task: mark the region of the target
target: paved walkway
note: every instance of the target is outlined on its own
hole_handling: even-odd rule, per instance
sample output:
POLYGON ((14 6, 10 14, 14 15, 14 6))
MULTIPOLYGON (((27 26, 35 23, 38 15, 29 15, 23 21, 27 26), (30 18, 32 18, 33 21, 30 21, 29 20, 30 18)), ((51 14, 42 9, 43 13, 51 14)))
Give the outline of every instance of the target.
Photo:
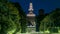
POLYGON ((60 33, 40 33, 34 32, 36 33, 19 33, 22 34, 60 34, 60 33))

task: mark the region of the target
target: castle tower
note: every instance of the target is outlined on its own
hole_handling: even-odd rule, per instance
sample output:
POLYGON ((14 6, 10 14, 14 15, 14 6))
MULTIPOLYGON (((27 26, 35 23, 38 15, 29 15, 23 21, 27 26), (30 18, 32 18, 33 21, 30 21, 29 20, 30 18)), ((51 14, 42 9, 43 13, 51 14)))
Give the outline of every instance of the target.
POLYGON ((29 21, 28 24, 27 28, 27 32, 36 32, 36 27, 35 24, 36 26, 35 21, 35 16, 36 16, 33 12, 34 8, 33 10, 33 6, 32 2, 30 2, 29 9, 28 8, 29 13, 27 15, 27 20, 29 21))
POLYGON ((35 14, 33 12, 34 8, 33 10, 33 6, 32 2, 30 2, 29 9, 28 8, 29 13, 27 15, 27 19, 31 24, 32 25, 34 26, 35 24, 35 14))

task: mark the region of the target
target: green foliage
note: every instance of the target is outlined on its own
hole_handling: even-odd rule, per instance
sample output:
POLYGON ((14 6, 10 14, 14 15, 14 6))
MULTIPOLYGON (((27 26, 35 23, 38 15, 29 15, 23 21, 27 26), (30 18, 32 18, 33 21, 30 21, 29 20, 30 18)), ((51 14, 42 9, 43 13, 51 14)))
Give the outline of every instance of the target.
POLYGON ((41 23, 40 26, 40 30, 46 30, 53 27, 60 27, 60 9, 55 9, 57 10, 54 10, 48 15, 39 23, 41 23))
POLYGON ((27 27, 26 23, 26 19, 22 19, 20 20, 21 24, 21 33, 26 33, 26 27, 27 29, 26 25, 27 27))
POLYGON ((23 33, 26 32, 26 16, 22 9, 21 10, 21 6, 20 9, 14 6, 14 4, 6 0, 0 0, 0 34, 17 34, 23 32, 23 33), (21 19, 22 19, 22 20, 21 21, 21 19))
MULTIPOLYGON (((5 1, 1 0, 0 1, 0 34, 13 34, 17 29, 20 30, 21 30, 21 26, 19 21, 21 18, 21 16, 19 16, 19 12, 17 8, 16 7, 15 8, 13 4, 9 2, 4 0, 5 1)), ((15 34, 16 34, 16 33, 15 32, 15 34)))

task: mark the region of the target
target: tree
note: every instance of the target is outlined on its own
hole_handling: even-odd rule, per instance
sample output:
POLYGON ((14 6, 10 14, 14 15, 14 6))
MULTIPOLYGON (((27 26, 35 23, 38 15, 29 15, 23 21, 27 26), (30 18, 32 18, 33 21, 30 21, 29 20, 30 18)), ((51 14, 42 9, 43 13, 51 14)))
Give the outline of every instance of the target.
MULTIPOLYGON (((43 28, 46 32, 46 30, 52 28, 50 29, 54 29, 54 31, 52 30, 54 32, 58 32, 58 30, 54 27, 60 27, 60 18, 59 13, 60 15, 60 9, 59 8, 55 10, 54 10, 42 20, 40 26, 40 30, 43 30, 43 28)), ((50 30, 50 32, 51 32, 51 31, 50 30)))
POLYGON ((37 16, 36 17, 36 31, 39 31, 40 24, 40 20, 41 22, 45 16, 44 13, 44 9, 40 9, 37 16))
POLYGON ((0 1, 0 26, 1 24, 0 34, 11 34, 15 32, 17 28, 18 29, 21 30, 20 21, 19 23, 20 18, 19 13, 16 7, 14 7, 14 5, 6 0, 7 1, 3 0, 5 1, 1 0, 0 1))
POLYGON ((26 26, 27 22, 26 24, 27 19, 26 21, 26 15, 22 8, 19 4, 20 3, 15 2, 17 3, 13 3, 16 8, 18 9, 20 18, 21 18, 19 21, 21 25, 21 33, 25 33, 26 32, 27 24, 26 26))

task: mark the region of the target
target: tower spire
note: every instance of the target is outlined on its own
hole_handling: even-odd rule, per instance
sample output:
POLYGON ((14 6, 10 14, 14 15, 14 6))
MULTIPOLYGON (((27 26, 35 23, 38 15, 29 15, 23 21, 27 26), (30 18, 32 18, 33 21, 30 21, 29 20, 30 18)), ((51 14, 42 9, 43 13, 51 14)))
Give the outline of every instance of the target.
POLYGON ((30 0, 29 11, 29 13, 34 13, 32 12, 33 10, 33 5, 31 0, 30 0))

